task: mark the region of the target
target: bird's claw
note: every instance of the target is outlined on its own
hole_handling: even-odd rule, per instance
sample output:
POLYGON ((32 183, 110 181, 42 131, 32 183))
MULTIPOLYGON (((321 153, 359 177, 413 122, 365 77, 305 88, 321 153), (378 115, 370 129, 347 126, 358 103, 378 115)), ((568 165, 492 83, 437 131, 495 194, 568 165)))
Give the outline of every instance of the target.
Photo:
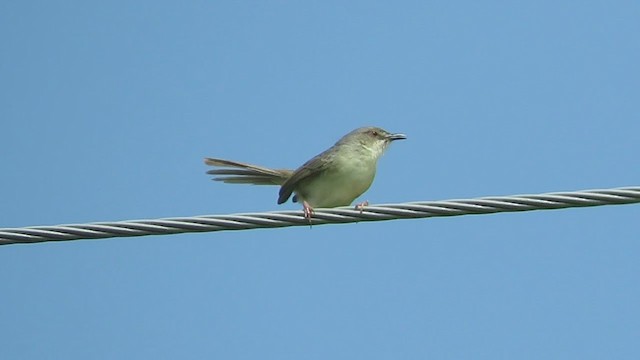
POLYGON ((361 214, 363 212, 365 207, 369 205, 369 202, 367 201, 363 201, 365 202, 360 203, 355 206, 355 209, 360 211, 361 214))
POLYGON ((313 208, 305 201, 303 201, 303 208, 304 218, 309 220, 310 221, 313 214, 313 208))

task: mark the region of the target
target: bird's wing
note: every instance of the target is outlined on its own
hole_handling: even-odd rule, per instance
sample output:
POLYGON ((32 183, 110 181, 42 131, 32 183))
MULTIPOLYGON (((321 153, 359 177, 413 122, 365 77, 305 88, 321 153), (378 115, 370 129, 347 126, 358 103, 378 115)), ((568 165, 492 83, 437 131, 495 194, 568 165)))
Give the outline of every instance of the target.
POLYGON ((207 174, 214 175, 223 175, 213 178, 213 180, 228 183, 252 184, 259 185, 281 185, 290 177, 293 171, 288 169, 272 169, 255 165, 228 160, 213 158, 205 158, 205 164, 221 168, 208 171, 207 174))
POLYGON ((293 173, 282 185, 279 193, 278 204, 281 204, 287 201, 301 180, 306 180, 320 175, 332 162, 335 154, 330 149, 311 159, 298 168, 293 173))

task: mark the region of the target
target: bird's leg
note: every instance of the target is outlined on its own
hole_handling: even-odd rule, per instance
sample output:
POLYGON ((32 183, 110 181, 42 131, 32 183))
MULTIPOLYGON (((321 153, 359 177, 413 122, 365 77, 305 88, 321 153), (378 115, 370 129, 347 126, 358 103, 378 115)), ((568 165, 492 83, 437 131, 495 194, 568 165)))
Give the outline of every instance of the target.
POLYGON ((303 201, 303 209, 304 217, 309 220, 311 219, 313 212, 313 208, 305 201, 303 201))
POLYGON ((360 210, 360 213, 362 213, 365 207, 369 205, 369 203, 368 201, 364 201, 356 205, 355 208, 356 210, 360 210))

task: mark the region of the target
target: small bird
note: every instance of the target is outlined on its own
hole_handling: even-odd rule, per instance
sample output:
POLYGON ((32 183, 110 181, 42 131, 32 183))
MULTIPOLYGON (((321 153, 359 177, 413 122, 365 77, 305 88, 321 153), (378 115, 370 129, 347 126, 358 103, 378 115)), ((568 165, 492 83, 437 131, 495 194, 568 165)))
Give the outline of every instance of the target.
MULTIPOLYGON (((228 160, 213 158, 205 158, 205 164, 220 168, 206 172, 215 176, 213 180, 228 183, 264 185, 281 185, 277 204, 285 203, 293 193, 293 202, 302 202, 305 219, 310 219, 314 208, 348 206, 368 189, 374 180, 378 160, 393 140, 407 139, 404 134, 394 134, 378 127, 363 127, 354 130, 344 136, 331 147, 305 163, 296 170, 282 169, 274 169, 228 160)), ((364 202, 355 207, 361 209, 369 203, 364 202)))

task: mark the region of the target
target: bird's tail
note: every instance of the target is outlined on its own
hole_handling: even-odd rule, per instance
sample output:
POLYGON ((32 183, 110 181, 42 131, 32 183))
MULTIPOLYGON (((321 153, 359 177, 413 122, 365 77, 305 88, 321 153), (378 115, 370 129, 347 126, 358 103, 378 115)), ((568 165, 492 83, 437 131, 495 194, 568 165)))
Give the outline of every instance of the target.
POLYGON ((221 159, 211 158, 205 158, 205 164, 219 168, 206 172, 208 174, 217 176, 212 179, 215 181, 221 181, 226 183, 264 185, 282 185, 291 175, 294 171, 286 169, 272 169, 259 166, 221 159))

